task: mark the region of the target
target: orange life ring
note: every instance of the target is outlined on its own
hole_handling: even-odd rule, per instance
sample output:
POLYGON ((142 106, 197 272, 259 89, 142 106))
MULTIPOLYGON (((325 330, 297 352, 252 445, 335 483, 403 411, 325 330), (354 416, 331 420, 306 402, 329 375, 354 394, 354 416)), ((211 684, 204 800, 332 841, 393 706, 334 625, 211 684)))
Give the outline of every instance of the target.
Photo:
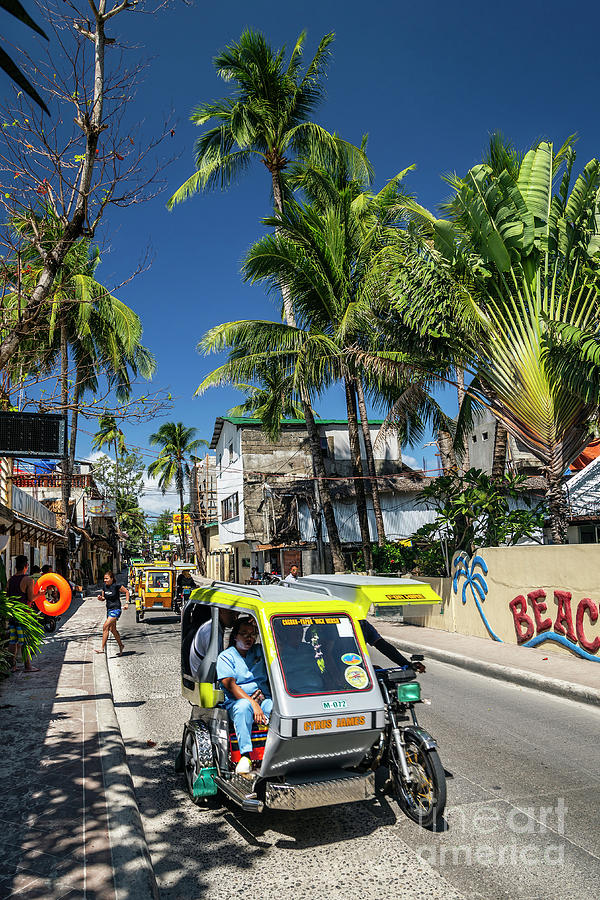
POLYGON ((34 602, 40 611, 45 614, 51 616, 59 616, 67 610, 71 602, 72 594, 71 589, 67 581, 61 576, 55 573, 50 572, 41 576, 37 581, 37 588, 38 592, 34 598, 34 602), (52 586, 58 589, 60 599, 56 602, 51 602, 46 599, 45 590, 52 586))

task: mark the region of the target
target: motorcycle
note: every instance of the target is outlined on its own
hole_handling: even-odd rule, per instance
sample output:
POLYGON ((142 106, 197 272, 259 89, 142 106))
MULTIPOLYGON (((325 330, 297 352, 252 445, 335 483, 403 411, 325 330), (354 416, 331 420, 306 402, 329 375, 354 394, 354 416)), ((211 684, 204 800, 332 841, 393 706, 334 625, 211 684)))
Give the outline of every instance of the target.
POLYGON ((182 610, 190 598, 193 589, 190 585, 189 587, 184 587, 177 590, 176 596, 173 608, 177 615, 181 615, 182 610))
MULTIPOLYGON (((389 775, 388 785, 403 812, 416 823, 424 827, 429 827, 441 820, 446 802, 446 780, 445 771, 438 754, 436 741, 419 725, 414 705, 422 702, 421 689, 414 668, 401 668, 375 669, 376 675, 386 708, 386 723, 371 765, 374 770, 383 764, 388 767, 389 775)), ((411 662, 421 662, 425 657, 416 654, 411 657, 411 662)))
MULTIPOLYGON (((422 700, 415 671, 412 667, 379 669, 372 665, 360 626, 370 607, 397 604, 399 583, 369 582, 367 577, 349 575, 329 588, 322 586, 326 575, 289 590, 271 586, 245 586, 220 581, 195 591, 183 611, 181 633, 181 680, 183 697, 193 705, 190 719, 185 724, 175 769, 185 775, 189 796, 195 804, 220 792, 247 811, 261 812, 265 809, 298 810, 369 800, 376 796, 376 771, 384 773, 403 813, 425 828, 441 820, 446 802, 445 772, 438 756, 436 741, 419 725, 414 707, 422 700), (219 611, 230 608, 252 616, 259 634, 269 676, 269 687, 276 711, 266 725, 252 727, 249 773, 236 772, 240 757, 237 734, 223 705, 224 693, 215 671, 219 648, 219 611), (192 673, 189 650, 199 627, 208 619, 212 622, 210 644, 199 668, 192 673), (338 595, 351 588, 362 593, 355 599, 345 599, 338 595), (306 589, 315 583, 319 590, 306 589)), ((419 584, 417 600, 426 599, 429 586, 419 584)), ((415 655, 411 661, 415 664, 423 658, 415 655)))

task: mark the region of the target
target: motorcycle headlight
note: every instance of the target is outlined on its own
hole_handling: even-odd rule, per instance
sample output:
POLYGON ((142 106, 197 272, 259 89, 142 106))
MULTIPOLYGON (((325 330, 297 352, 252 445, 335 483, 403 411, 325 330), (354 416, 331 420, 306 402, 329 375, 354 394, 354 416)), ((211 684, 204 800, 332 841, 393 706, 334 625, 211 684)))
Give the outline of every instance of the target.
POLYGON ((397 698, 402 703, 408 703, 420 701, 421 697, 421 688, 419 682, 415 681, 397 685, 397 698))

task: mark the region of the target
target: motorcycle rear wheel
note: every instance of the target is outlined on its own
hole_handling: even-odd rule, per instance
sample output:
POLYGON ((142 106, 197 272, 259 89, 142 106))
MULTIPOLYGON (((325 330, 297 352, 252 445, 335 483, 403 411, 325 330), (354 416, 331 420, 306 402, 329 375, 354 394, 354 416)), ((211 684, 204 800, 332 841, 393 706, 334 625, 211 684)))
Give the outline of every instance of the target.
POLYGON ((401 809, 410 819, 423 827, 430 827, 442 819, 446 803, 446 781, 444 769, 436 749, 424 749, 409 739, 406 745, 406 754, 408 767, 415 780, 408 784, 404 780, 396 755, 395 747, 390 747, 390 770, 396 798, 401 809))

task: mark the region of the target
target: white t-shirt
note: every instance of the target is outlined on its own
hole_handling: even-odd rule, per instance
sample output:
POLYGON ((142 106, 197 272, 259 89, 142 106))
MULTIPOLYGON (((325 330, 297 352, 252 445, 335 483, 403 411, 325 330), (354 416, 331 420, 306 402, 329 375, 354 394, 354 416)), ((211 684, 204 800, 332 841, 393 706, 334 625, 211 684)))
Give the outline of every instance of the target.
POLYGON ((290 572, 286 577, 284 580, 284 583, 290 585, 294 585, 298 582, 298 577, 294 575, 290 572))
MULTIPOLYGON (((201 664, 208 650, 210 643, 212 631, 212 620, 209 620, 200 626, 190 647, 190 670, 193 678, 197 680, 201 664)), ((219 622, 219 640, 218 653, 222 652, 224 635, 221 623, 219 622)))

